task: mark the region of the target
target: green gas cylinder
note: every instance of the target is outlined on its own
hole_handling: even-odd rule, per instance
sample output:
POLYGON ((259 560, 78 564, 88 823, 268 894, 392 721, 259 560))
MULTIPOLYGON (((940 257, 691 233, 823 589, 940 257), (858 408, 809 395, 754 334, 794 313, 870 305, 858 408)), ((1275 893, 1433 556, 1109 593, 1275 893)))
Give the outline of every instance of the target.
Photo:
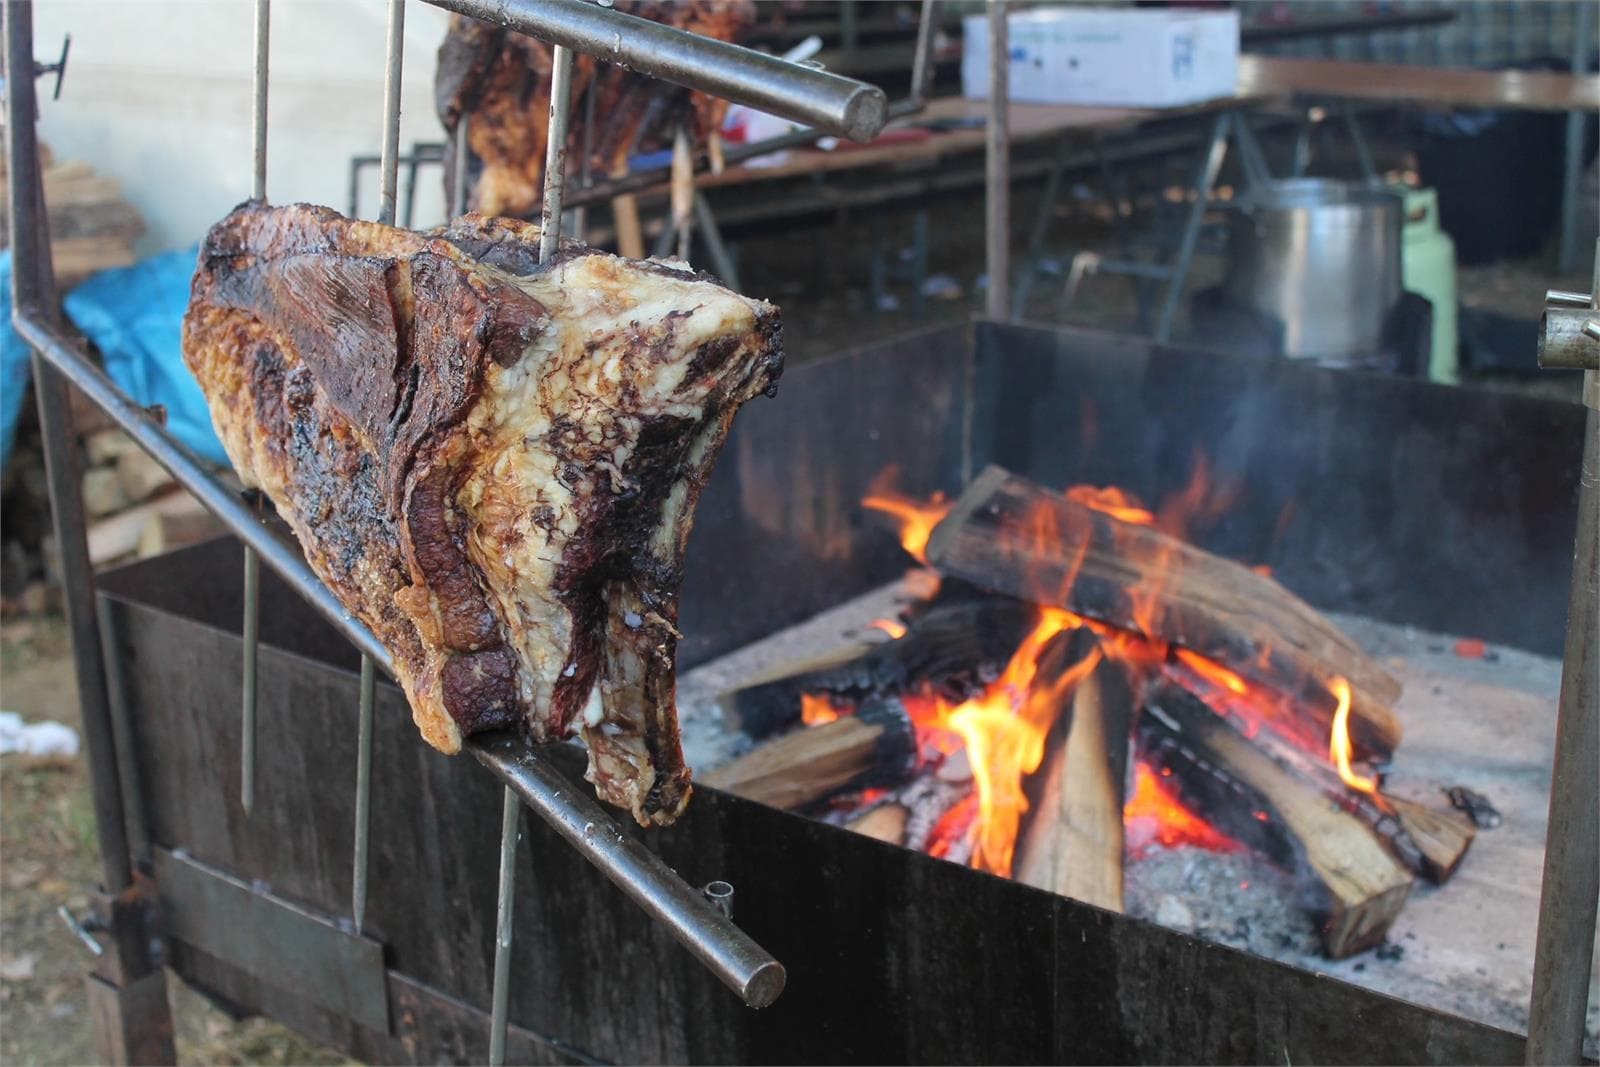
POLYGON ((1402 241, 1402 273, 1403 287, 1428 299, 1432 305, 1432 333, 1427 375, 1432 381, 1453 383, 1458 380, 1459 355, 1458 350, 1455 248, 1452 239, 1439 227, 1436 191, 1430 188, 1402 188, 1397 190, 1404 198, 1405 217, 1402 241))

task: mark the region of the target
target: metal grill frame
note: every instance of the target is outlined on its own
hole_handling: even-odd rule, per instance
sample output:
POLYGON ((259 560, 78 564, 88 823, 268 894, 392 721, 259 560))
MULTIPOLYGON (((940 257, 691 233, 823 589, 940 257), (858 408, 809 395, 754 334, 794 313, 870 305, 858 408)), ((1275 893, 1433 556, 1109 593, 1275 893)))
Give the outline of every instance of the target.
MULTIPOLYGON (((271 567, 361 652, 351 924, 358 937, 365 914, 373 702, 377 668, 393 676, 391 656, 364 625, 350 616, 304 562, 297 545, 276 533, 259 511, 215 478, 205 462, 165 431, 158 414, 140 407, 93 364, 61 323, 49 246, 37 141, 31 0, 4 0, 5 47, 9 78, 6 93, 10 208, 14 226, 14 326, 33 351, 33 370, 100 843, 102 887, 98 920, 113 942, 96 969, 106 995, 96 1003, 97 1043, 108 1059, 121 1062, 174 1062, 159 945, 142 933, 155 894, 127 722, 108 690, 67 392, 69 383, 84 392, 245 544, 244 665, 242 684, 241 806, 247 815, 253 806, 256 668, 261 561, 271 567)), ((554 253, 560 233, 573 49, 688 87, 761 108, 832 134, 870 141, 890 117, 883 90, 866 83, 643 20, 585 0, 425 0, 440 8, 501 25, 555 45, 540 259, 554 253)), ((490 1063, 504 1063, 514 887, 512 863, 523 805, 537 813, 751 1007, 769 1006, 783 990, 785 969, 731 921, 724 882, 705 892, 684 883, 660 858, 618 831, 609 814, 523 738, 506 735, 472 739, 465 745, 478 761, 505 784, 490 1063)), ((389 0, 379 219, 395 222, 405 0, 389 0)), ((265 202, 271 0, 254 0, 253 198, 265 202)), ((917 71, 925 72, 932 20, 925 17, 917 71)))

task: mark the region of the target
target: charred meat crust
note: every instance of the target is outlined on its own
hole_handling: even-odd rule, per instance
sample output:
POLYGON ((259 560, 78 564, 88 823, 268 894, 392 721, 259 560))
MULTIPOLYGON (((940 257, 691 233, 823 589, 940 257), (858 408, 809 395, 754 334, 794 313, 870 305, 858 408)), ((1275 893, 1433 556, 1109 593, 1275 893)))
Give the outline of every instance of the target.
POLYGON ((694 504, 740 403, 772 387, 781 369, 781 330, 775 308, 730 293, 713 279, 665 263, 624 261, 569 242, 550 262, 538 264, 536 226, 469 215, 430 235, 346 220, 325 208, 249 204, 216 225, 203 247, 185 326, 185 357, 204 388, 228 452, 246 479, 265 488, 298 534, 313 568, 390 649, 425 738, 448 753, 469 733, 522 722, 537 741, 558 740, 580 730, 590 748, 590 776, 604 799, 630 808, 641 823, 670 823, 690 797, 674 706, 677 595, 694 504), (586 704, 598 680, 599 708, 586 704))

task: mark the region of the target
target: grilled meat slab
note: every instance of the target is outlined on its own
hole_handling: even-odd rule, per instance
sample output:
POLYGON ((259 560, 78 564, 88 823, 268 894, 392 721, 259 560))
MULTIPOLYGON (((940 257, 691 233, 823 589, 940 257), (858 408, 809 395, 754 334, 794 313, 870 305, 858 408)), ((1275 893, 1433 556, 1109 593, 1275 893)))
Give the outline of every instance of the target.
POLYGON ((443 230, 422 234, 344 218, 327 208, 249 203, 212 228, 202 247, 184 327, 185 360, 203 388, 221 438, 242 479, 264 490, 296 534, 313 569, 389 649, 424 739, 450 754, 474 731, 520 724, 540 743, 581 733, 590 751, 589 777, 602 798, 632 811, 641 824, 672 822, 689 797, 674 704, 676 602, 695 501, 740 404, 773 386, 782 367, 778 310, 670 263, 629 261, 570 243, 544 267, 537 264, 538 227, 468 215, 443 230))
MULTIPOLYGON (((454 136, 460 122, 466 122, 470 154, 468 207, 486 214, 526 216, 539 210, 547 141, 552 45, 491 24, 456 15, 438 55, 435 82, 436 107, 444 127, 454 136)), ((696 144, 701 145, 722 125, 728 102, 686 90, 580 54, 574 56, 569 151, 575 161, 586 144, 598 174, 625 173, 627 159, 637 151, 669 145, 676 125, 686 123, 696 144), (586 92, 593 95, 594 128, 585 132, 586 92)), ((756 21, 752 0, 616 0, 615 10, 705 36, 736 43, 756 21)), ((446 168, 447 195, 452 193, 453 168, 446 168)))

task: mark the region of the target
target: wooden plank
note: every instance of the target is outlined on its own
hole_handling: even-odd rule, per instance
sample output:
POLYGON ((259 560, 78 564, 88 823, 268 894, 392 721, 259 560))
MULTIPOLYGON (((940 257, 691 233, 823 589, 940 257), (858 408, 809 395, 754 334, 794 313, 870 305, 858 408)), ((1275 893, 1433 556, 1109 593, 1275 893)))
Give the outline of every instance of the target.
POLYGON ((1600 111, 1600 76, 1545 71, 1483 70, 1244 54, 1239 59, 1238 93, 1251 96, 1325 96, 1399 103, 1540 111, 1600 111))
POLYGON ((928 559, 940 572, 1013 596, 1042 602, 1189 649, 1226 666, 1249 681, 1289 696, 1298 704, 1293 726, 1302 718, 1313 726, 1312 743, 1325 743, 1336 704, 1327 687, 1333 676, 1344 677, 1352 688, 1352 735, 1358 752, 1387 756, 1398 745, 1402 730, 1390 707, 1401 691, 1393 676, 1311 607, 1270 578, 1146 526, 1130 523, 1077 503, 992 465, 973 482, 929 538, 928 559))

